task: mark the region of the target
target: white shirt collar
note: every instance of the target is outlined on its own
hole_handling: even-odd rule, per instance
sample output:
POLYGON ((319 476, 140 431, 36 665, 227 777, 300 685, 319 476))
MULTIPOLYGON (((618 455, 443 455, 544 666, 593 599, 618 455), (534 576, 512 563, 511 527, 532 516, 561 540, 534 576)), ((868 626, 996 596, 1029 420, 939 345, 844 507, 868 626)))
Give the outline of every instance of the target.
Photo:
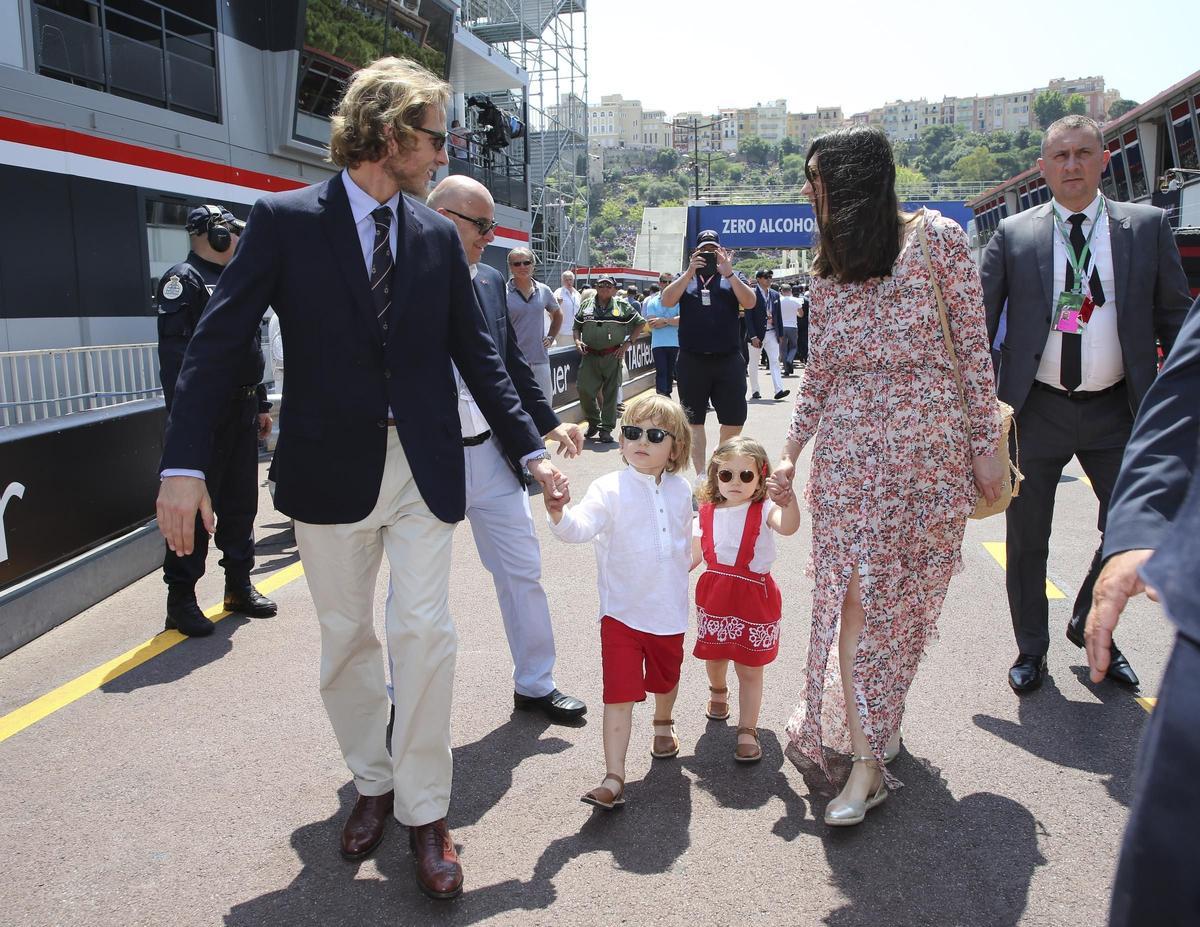
POLYGON ((478 264, 474 263, 469 265, 470 273, 473 280, 475 279, 478 273, 478 264))
POLYGON ((393 211, 393 224, 395 223, 400 195, 399 191, 382 204, 361 189, 353 180, 347 168, 342 171, 343 184, 346 191, 355 225, 359 223, 381 205, 386 205, 393 211))
POLYGON ((659 479, 652 475, 643 473, 630 464, 625 471, 633 478, 643 482, 653 488, 660 485, 659 479))
MULTIPOLYGON (((1090 224, 1096 220, 1100 208, 1101 194, 1097 193, 1095 197, 1087 207, 1081 212, 1086 216, 1085 223, 1090 224)), ((1051 199, 1051 203, 1065 222, 1074 212, 1068 209, 1055 199, 1051 199)))

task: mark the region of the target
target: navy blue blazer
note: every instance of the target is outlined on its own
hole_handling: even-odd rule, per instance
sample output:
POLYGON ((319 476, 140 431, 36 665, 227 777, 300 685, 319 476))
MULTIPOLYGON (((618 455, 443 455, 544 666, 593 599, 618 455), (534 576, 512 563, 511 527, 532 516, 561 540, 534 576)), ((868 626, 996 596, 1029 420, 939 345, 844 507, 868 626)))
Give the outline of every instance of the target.
POLYGON ((782 318, 780 296, 777 290, 769 289, 766 299, 759 287, 755 283, 753 287, 756 297, 756 305, 746 313, 747 325, 747 339, 755 338, 764 339, 766 334, 768 313, 769 311, 774 329, 777 335, 782 331, 782 318))
MULTIPOLYGON (((481 263, 476 266, 474 290, 492 338, 511 378, 523 408, 532 420, 537 431, 543 436, 560 425, 560 418, 554 413, 549 397, 544 396, 533 372, 518 344, 508 312, 505 277, 494 267, 481 263)), ((509 460, 517 472, 521 471, 519 458, 509 456, 509 460)))
POLYGON ((1156 553, 1144 568, 1145 579, 1160 590, 1166 610, 1184 634, 1200 644, 1200 502, 1200 400, 1200 298, 1192 306, 1166 363, 1146 394, 1131 435, 1110 504, 1103 551, 1107 557, 1130 549, 1154 549, 1156 553))
POLYGON ((385 461, 389 407, 419 491, 435 517, 449 523, 464 518, 465 478, 456 384, 449 360, 454 361, 508 456, 519 458, 545 446, 521 404, 477 303, 464 251, 453 223, 424 205, 402 196, 398 219, 392 306, 386 340, 374 313, 367 272, 341 174, 318 185, 261 198, 253 209, 233 259, 225 269, 187 350, 167 428, 162 468, 204 469, 210 457, 216 420, 235 384, 236 347, 247 339, 270 304, 280 318, 288 364, 281 410, 285 420, 271 468, 277 509, 301 521, 322 524, 352 523, 367 517, 378 499, 385 461))

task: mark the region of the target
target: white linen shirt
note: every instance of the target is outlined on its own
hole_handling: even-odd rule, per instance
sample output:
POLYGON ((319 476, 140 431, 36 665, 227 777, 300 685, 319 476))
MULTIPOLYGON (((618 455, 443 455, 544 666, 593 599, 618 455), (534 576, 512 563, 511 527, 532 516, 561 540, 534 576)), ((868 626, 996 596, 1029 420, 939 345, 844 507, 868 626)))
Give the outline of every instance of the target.
MULTIPOLYGON (((714 553, 719 563, 730 566, 736 565, 750 502, 733 506, 725 505, 713 507, 713 536, 714 553)), ((768 498, 764 503, 760 513, 762 521, 749 568, 753 573, 769 573, 777 554, 774 530, 767 525, 767 518, 776 505, 768 498)), ((697 517, 693 531, 695 537, 702 537, 699 519, 697 517)))
POLYGON ((692 516, 690 483, 676 474, 664 473, 660 482, 630 466, 595 479, 578 505, 566 507, 557 526, 548 518, 551 532, 562 540, 575 544, 593 540, 598 568, 599 618, 609 616, 633 629, 656 635, 672 635, 686 632, 689 625, 692 516))
MULTIPOLYGON (((1117 301, 1108 221, 1103 221, 1092 236, 1090 250, 1095 254, 1095 264, 1105 296, 1105 304, 1095 309, 1082 337, 1081 354, 1081 381, 1078 391, 1102 390, 1117 384, 1125 375, 1117 323, 1117 301)), ((1062 334, 1052 328, 1048 336, 1036 376, 1037 380, 1056 389, 1062 389, 1061 374, 1062 334)), ((1050 309, 1053 317, 1058 298, 1064 288, 1067 260, 1067 245, 1056 227, 1053 233, 1053 297, 1050 309)), ((1081 226, 1085 239, 1090 232, 1100 207, 1100 195, 1083 212, 1086 217, 1081 226)), ((1070 212, 1052 198, 1051 203, 1068 227, 1070 212)))
MULTIPOLYGON (((477 436, 490 429, 489 423, 479 408, 456 365, 451 362, 459 397, 458 410, 462 435, 466 438, 477 436)), ((478 271, 478 264, 470 264, 470 270, 472 281, 476 278, 478 271)))

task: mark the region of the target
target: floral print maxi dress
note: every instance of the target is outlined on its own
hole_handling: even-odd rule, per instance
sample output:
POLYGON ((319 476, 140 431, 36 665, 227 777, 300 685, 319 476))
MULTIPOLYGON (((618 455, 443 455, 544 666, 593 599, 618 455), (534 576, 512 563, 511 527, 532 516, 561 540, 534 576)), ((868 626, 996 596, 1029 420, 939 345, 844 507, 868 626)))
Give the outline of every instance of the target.
POLYGON ((961 227, 932 211, 924 211, 930 255, 942 292, 964 381, 968 426, 963 413, 916 224, 912 222, 891 276, 850 284, 816 278, 811 289, 810 356, 798 394, 789 436, 802 447, 816 434, 807 494, 813 537, 810 571, 814 589, 806 690, 787 727, 792 743, 829 776, 823 747, 851 753, 836 645, 842 602, 856 568, 866 619, 854 661, 854 691, 862 727, 877 759, 900 724, 907 692, 936 625, 951 576, 962 569, 961 547, 966 521, 976 497, 970 454, 993 455, 1000 435, 980 280, 961 227))

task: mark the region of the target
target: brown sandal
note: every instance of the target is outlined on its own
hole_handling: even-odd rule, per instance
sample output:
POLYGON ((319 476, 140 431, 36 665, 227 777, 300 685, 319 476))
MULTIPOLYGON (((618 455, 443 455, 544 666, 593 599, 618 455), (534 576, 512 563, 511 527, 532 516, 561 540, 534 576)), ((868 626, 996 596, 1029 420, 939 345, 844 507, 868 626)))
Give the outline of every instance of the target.
POLYGON ((652 721, 653 728, 667 727, 668 734, 655 734, 652 743, 652 749, 651 754, 653 758, 658 759, 672 758, 678 755, 680 748, 680 742, 673 729, 673 719, 657 720, 652 721), (658 750, 659 740, 671 740, 671 746, 665 750, 658 750))
MULTIPOLYGON (((729 719, 729 705, 727 699, 719 701, 710 698, 708 702, 706 713, 706 717, 711 720, 721 721, 729 719), (720 709, 723 709, 723 713, 720 713, 720 709)), ((728 691, 727 687, 716 688, 710 685, 709 690, 711 695, 726 695, 728 691)))
POLYGON ((622 777, 611 773, 606 773, 601 785, 582 796, 581 802, 608 810, 625 805, 624 788, 625 783, 622 777), (615 781, 620 787, 615 791, 602 784, 610 780, 615 781))
POLYGON ((737 736, 747 735, 753 738, 754 745, 739 743, 736 748, 734 757, 737 762, 744 763, 755 763, 761 760, 763 756, 757 729, 749 727, 737 727, 737 736), (751 749, 754 751, 747 753, 742 751, 751 749))

